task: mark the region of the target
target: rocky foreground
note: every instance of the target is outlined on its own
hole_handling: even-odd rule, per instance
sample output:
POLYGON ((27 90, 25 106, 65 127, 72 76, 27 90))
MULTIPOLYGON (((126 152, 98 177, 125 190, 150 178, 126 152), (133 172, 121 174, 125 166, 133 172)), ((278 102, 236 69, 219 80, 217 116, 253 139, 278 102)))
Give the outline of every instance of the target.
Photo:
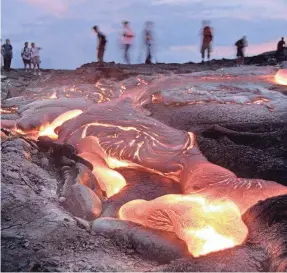
MULTIPOLYGON (((103 203, 102 218, 89 222, 68 212, 59 201, 60 191, 65 181, 65 170, 61 169, 57 163, 57 155, 43 149, 33 140, 5 130, 1 133, 2 165, 1 177, 2 191, 2 230, 2 271, 254 271, 285 271, 287 267, 287 195, 275 197, 264 201, 248 209, 242 217, 249 230, 247 240, 243 245, 197 258, 192 258, 187 252, 186 245, 174 235, 144 228, 135 224, 121 222, 113 217, 120 206, 130 200, 141 198, 151 200, 165 194, 181 193, 180 187, 173 180, 139 170, 121 168, 119 171, 128 182, 124 192, 114 196, 103 203), (140 187, 133 186, 141 183, 140 187)), ((59 98, 66 89, 65 96, 75 98, 84 97, 93 102, 100 100, 96 95, 99 81, 104 88, 125 84, 125 88, 134 88, 137 82, 149 82, 154 78, 169 77, 172 81, 154 93, 154 101, 144 105, 148 116, 173 128, 195 133, 200 150, 209 161, 233 171, 238 177, 271 180, 287 186, 287 126, 286 87, 277 85, 269 79, 260 78, 258 82, 267 80, 263 85, 238 86, 233 91, 227 83, 217 83, 220 74, 237 75, 238 70, 227 70, 234 64, 230 62, 216 62, 204 65, 192 64, 176 65, 146 65, 126 66, 110 64, 100 68, 97 64, 85 65, 74 71, 46 70, 40 78, 20 70, 1 75, 2 85, 2 120, 14 120, 25 119, 17 109, 41 99, 59 98), (176 95, 185 78, 177 75, 194 73, 197 84, 192 87, 194 92, 189 94, 176 95), (243 88, 249 88, 247 95, 243 88)), ((66 154, 66 160, 72 160, 86 169, 90 166, 85 162, 79 162, 73 157, 66 154)), ((256 68, 247 68, 245 73, 257 80, 256 68)), ((263 75, 260 69, 258 75, 263 75)))

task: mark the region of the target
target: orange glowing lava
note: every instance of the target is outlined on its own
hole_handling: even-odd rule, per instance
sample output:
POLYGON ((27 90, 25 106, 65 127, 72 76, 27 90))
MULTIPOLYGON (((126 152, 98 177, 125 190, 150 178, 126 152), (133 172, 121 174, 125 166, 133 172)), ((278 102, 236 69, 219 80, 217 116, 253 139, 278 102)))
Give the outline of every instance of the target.
POLYGON ((166 195, 150 201, 140 200, 134 200, 122 206, 119 212, 119 218, 123 220, 131 221, 147 227, 173 232, 181 239, 185 241, 191 254, 196 257, 212 252, 221 250, 241 244, 246 238, 248 231, 241 218, 240 211, 234 203, 228 200, 207 201, 204 197, 197 195, 166 195))
POLYGON ((83 111, 81 110, 70 110, 72 111, 68 111, 62 114, 49 124, 46 125, 41 127, 39 132, 39 136, 48 136, 52 139, 58 139, 58 135, 56 134, 54 130, 68 120, 72 119, 83 113, 83 111))
MULTIPOLYGON (((97 180, 102 190, 106 192, 107 197, 110 197, 117 193, 126 185, 126 181, 125 179, 121 174, 114 170, 110 169, 103 158, 102 158, 98 155, 94 153, 89 152, 85 152, 78 155, 89 161, 93 166, 93 173, 97 180)), ((114 162, 120 162, 116 160, 115 160, 114 162)))
POLYGON ((287 69, 282 69, 278 71, 275 76, 275 82, 278 84, 283 85, 287 85, 287 69))
POLYGON ((57 99, 57 95, 56 91, 48 98, 51 99, 57 99))

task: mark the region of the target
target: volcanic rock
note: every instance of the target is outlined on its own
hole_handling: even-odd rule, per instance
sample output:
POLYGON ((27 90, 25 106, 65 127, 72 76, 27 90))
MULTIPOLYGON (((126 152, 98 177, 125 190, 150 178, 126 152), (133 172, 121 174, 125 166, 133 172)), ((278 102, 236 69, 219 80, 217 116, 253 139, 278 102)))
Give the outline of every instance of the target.
POLYGON ((81 218, 88 220, 92 220, 96 218, 100 215, 102 208, 102 204, 100 199, 99 198, 92 190, 85 186, 80 184, 75 184, 71 186, 66 195, 66 199, 64 203, 64 205, 68 211, 69 211, 74 215, 81 218))
POLYGON ((107 217, 97 219, 92 222, 92 231, 96 234, 100 234, 107 236, 115 241, 120 245, 127 245, 133 248, 137 252, 146 258, 158 261, 161 263, 165 263, 178 258, 188 255, 186 244, 175 236, 173 233, 156 231, 151 229, 145 228, 136 224, 107 217))

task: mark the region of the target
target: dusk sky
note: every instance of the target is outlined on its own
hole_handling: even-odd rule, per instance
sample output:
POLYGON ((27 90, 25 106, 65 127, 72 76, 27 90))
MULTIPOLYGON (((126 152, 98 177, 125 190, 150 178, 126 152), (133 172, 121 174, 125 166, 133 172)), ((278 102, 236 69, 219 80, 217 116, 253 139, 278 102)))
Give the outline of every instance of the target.
MULTIPOLYGON (((131 21, 131 27, 136 35, 131 55, 131 62, 137 64, 141 49, 142 32, 145 21, 150 20, 154 22, 157 46, 156 57, 157 61, 182 63, 192 61, 196 62, 200 60, 199 46, 200 40, 199 32, 202 20, 211 20, 211 24, 214 30, 213 58, 233 58, 235 53, 234 42, 246 34, 249 45, 245 53, 249 56, 276 49, 277 41, 283 36, 287 37, 287 0, 2 0, 2 42, 9 37, 15 51, 11 67, 23 67, 20 53, 25 41, 34 42, 43 48, 41 52, 42 68, 73 69, 85 63, 96 61, 96 36, 90 28, 94 25, 98 25, 107 36, 108 43, 105 57, 106 61, 122 62, 122 53, 119 49, 119 39, 121 32, 121 21, 126 20, 131 21)), ((142 52, 142 62, 145 56, 142 52)))

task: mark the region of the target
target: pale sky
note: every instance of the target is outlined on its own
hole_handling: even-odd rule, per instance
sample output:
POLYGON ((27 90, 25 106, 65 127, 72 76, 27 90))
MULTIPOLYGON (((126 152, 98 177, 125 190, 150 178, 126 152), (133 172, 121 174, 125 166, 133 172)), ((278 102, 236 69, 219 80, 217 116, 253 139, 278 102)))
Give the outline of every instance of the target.
MULTIPOLYGON (((2 18, 2 40, 10 38, 14 51, 13 67, 23 67, 20 53, 25 41, 33 42, 42 47, 41 56, 43 68, 68 69, 73 69, 85 63, 96 61, 96 36, 90 28, 94 25, 98 25, 107 36, 108 43, 105 57, 106 61, 123 62, 122 53, 119 48, 119 37, 121 33, 121 21, 126 20, 131 21, 131 27, 136 35, 131 55, 131 63, 137 63, 141 50, 142 32, 145 21, 150 20, 154 22, 157 47, 156 57, 159 62, 167 62, 182 63, 191 61, 195 62, 200 61, 199 45, 200 41, 199 32, 202 20, 211 20, 211 24, 214 30, 213 58, 233 58, 235 54, 234 42, 244 35, 247 35, 249 46, 246 52, 248 56, 276 49, 277 43, 282 36, 287 37, 287 0, 132 0, 1 0, 2 6, 1 12, 2 18)), ((144 60, 144 51, 140 60, 144 60)))

